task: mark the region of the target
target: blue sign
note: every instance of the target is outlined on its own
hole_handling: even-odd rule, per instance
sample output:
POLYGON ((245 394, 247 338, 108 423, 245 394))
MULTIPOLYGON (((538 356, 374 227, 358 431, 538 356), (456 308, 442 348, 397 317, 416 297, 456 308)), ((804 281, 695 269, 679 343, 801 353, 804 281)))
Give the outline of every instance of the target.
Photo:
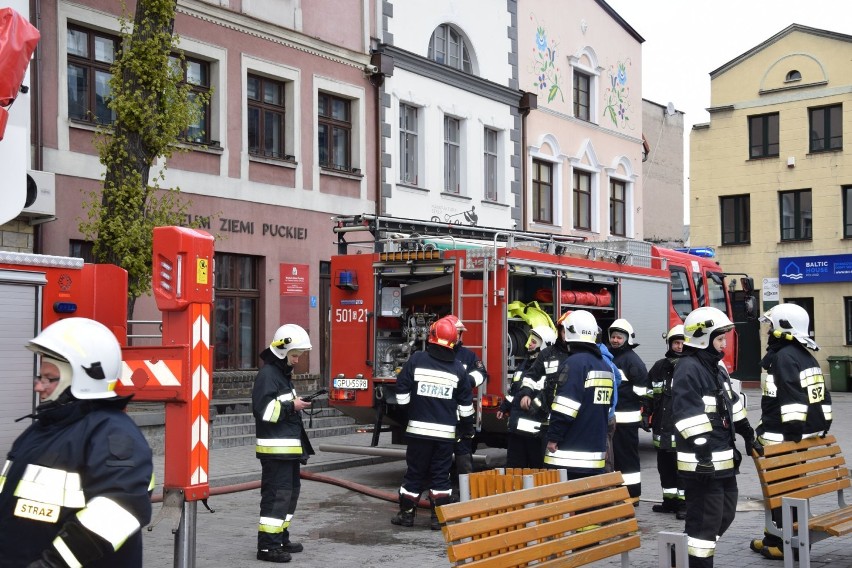
POLYGON ((852 254, 808 256, 796 257, 780 257, 778 266, 779 284, 806 284, 836 282, 852 282, 852 254))
POLYGON ((317 297, 315 296, 310 296, 310 307, 312 308, 316 308, 317 306, 317 297))

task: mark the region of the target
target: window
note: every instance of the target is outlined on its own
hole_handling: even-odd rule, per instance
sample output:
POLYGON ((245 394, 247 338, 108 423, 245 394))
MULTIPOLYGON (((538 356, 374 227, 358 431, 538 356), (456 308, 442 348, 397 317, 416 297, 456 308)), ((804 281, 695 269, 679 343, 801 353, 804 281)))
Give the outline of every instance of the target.
POLYGON ((738 196, 732 196, 720 197, 722 240, 723 245, 750 244, 750 195, 740 195, 738 196))
POLYGON ((610 233, 615 236, 626 237, 626 185, 623 181, 611 180, 610 183, 610 233))
POLYGON ((843 238, 852 238, 852 186, 845 186, 840 190, 842 191, 843 211, 843 238))
POLYGON ((810 152, 816 152, 842 149, 843 145, 842 136, 842 105, 836 105, 809 109, 810 137, 810 152))
POLYGON ((285 83, 264 77, 250 74, 247 77, 247 124, 248 150, 251 155, 267 158, 278 159, 284 159, 286 155, 285 142, 285 83))
POLYGON ((400 129, 400 182, 418 185, 418 108, 401 102, 400 107, 399 127, 400 129))
POLYGON ((574 229, 591 230, 591 173, 574 170, 573 175, 573 221, 574 229))
POLYGON ((257 363, 260 297, 258 286, 258 272, 259 262, 257 257, 222 253, 215 253, 215 283, 214 346, 215 370, 223 370, 252 369, 257 368, 257 363))
POLYGON ((114 61, 121 42, 118 37, 69 25, 67 32, 67 61, 68 115, 70 119, 108 125, 115 121, 115 113, 108 108, 110 93, 109 81, 112 76, 110 67, 114 61))
POLYGON ((539 222, 553 224, 553 165, 547 162, 534 159, 533 164, 532 195, 533 205, 533 222, 539 222))
POLYGON ((670 271, 672 305, 678 315, 683 319, 693 310, 693 298, 688 276, 684 268, 677 266, 671 266, 670 271))
POLYGON ((452 26, 448 24, 442 24, 435 29, 430 39, 428 50, 428 57, 437 62, 468 73, 472 73, 470 50, 463 36, 452 26))
POLYGON ((846 345, 852 345, 852 297, 847 296, 843 298, 845 321, 845 331, 846 345))
POLYGON ((573 108, 575 117, 586 121, 590 121, 591 87, 591 76, 587 74, 574 69, 573 74, 573 108))
POLYGON ((781 241, 800 240, 812 240, 812 199, 811 190, 796 190, 798 191, 779 192, 779 204, 781 220, 781 241))
POLYGON ((326 93, 320 92, 318 99, 319 112, 318 127, 319 166, 348 172, 351 168, 351 136, 352 126, 350 106, 350 100, 326 93))
POLYGON ((178 69, 182 76, 182 82, 190 86, 189 99, 195 101, 199 96, 208 101, 200 107, 200 115, 195 123, 190 124, 183 136, 185 141, 200 144, 206 144, 210 142, 210 106, 209 102, 211 93, 210 84, 210 71, 208 62, 188 57, 184 57, 183 61, 176 57, 170 57, 171 64, 178 69))
POLYGON ((484 171, 485 199, 491 201, 498 201, 498 132, 489 128, 484 128, 484 171))
POLYGON ((797 70, 790 70, 792 71, 788 72, 785 78, 785 82, 787 82, 800 81, 802 78, 801 73, 797 70))
POLYGON ((444 188, 446 192, 458 194, 461 193, 460 182, 460 120, 456 118, 445 116, 444 119, 444 188))
POLYGON ((777 113, 748 117, 749 131, 749 159, 771 157, 777 157, 779 154, 779 114, 777 113))
POLYGON ((728 307, 728 296, 724 282, 724 274, 719 272, 706 272, 707 284, 707 288, 709 303, 709 307, 714 307, 726 314, 730 314, 728 307))
POLYGON ((81 240, 75 239, 71 239, 69 245, 69 256, 83 259, 87 263, 93 263, 95 262, 93 250, 95 244, 91 241, 81 240))

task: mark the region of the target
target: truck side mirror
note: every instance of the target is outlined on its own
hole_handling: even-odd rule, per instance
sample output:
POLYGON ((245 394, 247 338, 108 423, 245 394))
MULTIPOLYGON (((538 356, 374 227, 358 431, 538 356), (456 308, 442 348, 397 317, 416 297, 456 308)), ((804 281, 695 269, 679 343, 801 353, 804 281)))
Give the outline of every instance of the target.
POLYGON ((753 278, 749 277, 744 277, 740 279, 740 281, 742 287, 745 292, 749 293, 753 292, 754 288, 754 283, 753 278))

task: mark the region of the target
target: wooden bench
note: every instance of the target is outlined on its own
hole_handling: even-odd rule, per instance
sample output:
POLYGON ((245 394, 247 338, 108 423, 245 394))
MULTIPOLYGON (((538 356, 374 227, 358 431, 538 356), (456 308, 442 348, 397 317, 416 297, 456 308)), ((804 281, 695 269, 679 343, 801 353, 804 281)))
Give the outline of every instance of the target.
POLYGON ((764 456, 753 456, 764 498, 766 532, 782 538, 784 542, 785 567, 792 567, 796 552, 803 568, 810 567, 810 545, 826 538, 852 533, 852 506, 846 506, 843 490, 852 486, 845 460, 833 435, 823 438, 810 438, 797 443, 787 442, 764 447, 764 456), (828 511, 812 515, 810 499, 836 493, 837 506, 828 511), (782 508, 782 528, 777 527, 772 518, 771 509, 782 508), (798 522, 792 521, 795 510, 798 522))
POLYGON ((525 468, 497 468, 489 470, 459 475, 459 499, 463 501, 534 487, 564 481, 565 470, 525 468))
POLYGON ((437 507, 437 513, 448 548, 447 553, 451 565, 469 568, 501 568, 523 566, 533 562, 536 568, 582 566, 598 560, 622 554, 622 567, 629 566, 629 551, 640 547, 640 541, 634 507, 625 501, 630 497, 620 471, 581 479, 555 483, 488 496, 437 507))

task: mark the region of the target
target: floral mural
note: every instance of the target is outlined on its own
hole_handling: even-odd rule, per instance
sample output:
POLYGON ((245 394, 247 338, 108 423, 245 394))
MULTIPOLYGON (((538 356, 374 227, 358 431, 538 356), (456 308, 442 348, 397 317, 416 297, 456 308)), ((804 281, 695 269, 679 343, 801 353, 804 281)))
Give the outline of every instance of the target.
POLYGON ((633 129, 630 119, 629 113, 631 105, 629 98, 629 91, 627 69, 631 64, 631 60, 628 58, 624 61, 620 61, 614 66, 610 66, 608 71, 609 77, 609 85, 604 93, 605 105, 603 111, 603 116, 609 118, 616 127, 633 129))
MULTIPOLYGON (((547 32, 543 26, 538 25, 534 40, 532 68, 535 77, 533 84, 539 91, 547 93, 547 103, 552 102, 558 95, 564 103, 564 98, 560 84, 559 69, 556 64, 557 58, 557 43, 553 40, 548 40, 547 32)), ((530 15, 531 20, 535 20, 535 16, 530 15)))

